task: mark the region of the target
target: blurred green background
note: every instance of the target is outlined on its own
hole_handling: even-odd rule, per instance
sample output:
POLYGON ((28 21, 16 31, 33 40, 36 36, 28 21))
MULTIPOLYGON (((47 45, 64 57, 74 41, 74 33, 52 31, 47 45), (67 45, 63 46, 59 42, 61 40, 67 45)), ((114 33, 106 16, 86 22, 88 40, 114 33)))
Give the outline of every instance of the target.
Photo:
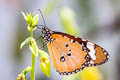
MULTIPOLYGON (((0 53, 0 80, 16 80, 17 75, 26 67, 31 65, 31 53, 27 45, 21 50, 20 51, 20 46, 21 42, 29 36, 29 32, 27 30, 27 25, 21 13, 21 11, 28 12, 33 12, 35 11, 39 13, 38 8, 42 10, 48 28, 49 28, 56 31, 63 32, 64 32, 84 38, 93 42, 101 46, 107 50, 110 55, 110 57, 109 61, 105 64, 98 67, 90 68, 88 68, 74 75, 66 76, 61 76, 57 73, 53 67, 52 62, 51 65, 51 76, 52 77, 48 78, 40 71, 39 65, 40 61, 39 58, 40 57, 36 58, 36 80, 120 80, 120 27, 120 0, 0 0, 0 53)), ((38 29, 34 32, 35 38, 37 38, 41 35, 41 31, 38 29)), ((40 17, 39 24, 43 24, 43 22, 41 16, 40 17)), ((27 74, 27 80, 30 80, 30 74, 27 74)), ((43 40, 39 40, 38 42, 39 46, 43 40)), ((47 47, 45 50, 47 51, 47 47)))

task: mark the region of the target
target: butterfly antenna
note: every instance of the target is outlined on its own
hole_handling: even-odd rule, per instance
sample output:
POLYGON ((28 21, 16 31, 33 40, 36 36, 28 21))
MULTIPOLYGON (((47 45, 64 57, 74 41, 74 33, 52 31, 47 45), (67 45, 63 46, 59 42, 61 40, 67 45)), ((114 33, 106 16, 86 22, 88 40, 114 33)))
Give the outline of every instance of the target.
POLYGON ((44 23, 44 27, 46 27, 45 19, 44 18, 41 10, 39 9, 37 10, 39 10, 42 17, 44 23))

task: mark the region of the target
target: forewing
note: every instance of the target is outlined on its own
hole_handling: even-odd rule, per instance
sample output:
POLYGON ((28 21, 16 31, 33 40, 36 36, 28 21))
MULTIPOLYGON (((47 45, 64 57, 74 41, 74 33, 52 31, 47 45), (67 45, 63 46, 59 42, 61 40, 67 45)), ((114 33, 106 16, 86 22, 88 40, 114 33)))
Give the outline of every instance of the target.
POLYGON ((66 38, 61 35, 57 34, 53 34, 52 36, 54 40, 53 42, 49 43, 48 44, 48 49, 53 63, 54 67, 60 74, 65 75, 75 73, 83 69, 85 67, 81 66, 86 62, 85 57, 87 53, 82 50, 82 46, 76 42, 77 43, 72 43, 69 38, 66 38))
POLYGON ((85 68, 85 67, 89 67, 99 65, 104 63, 108 60, 109 56, 107 52, 104 49, 99 46, 84 39, 72 36, 68 34, 57 32, 56 32, 50 36, 54 40, 50 43, 48 43, 48 49, 53 63, 54 67, 59 73, 63 75, 67 75, 70 74, 75 73, 85 68))

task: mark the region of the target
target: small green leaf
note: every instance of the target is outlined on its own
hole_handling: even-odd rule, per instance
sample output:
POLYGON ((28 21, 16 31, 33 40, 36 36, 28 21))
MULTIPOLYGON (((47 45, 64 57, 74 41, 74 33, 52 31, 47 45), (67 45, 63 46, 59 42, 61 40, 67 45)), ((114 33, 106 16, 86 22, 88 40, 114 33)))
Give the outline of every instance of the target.
POLYGON ((44 74, 48 77, 50 77, 50 63, 49 58, 47 53, 41 50, 39 50, 40 58, 40 68, 44 74))
POLYGON ((27 20, 27 18, 24 12, 22 10, 21 12, 25 20, 27 20))
POLYGON ((33 38, 32 41, 30 43, 29 47, 34 56, 37 57, 38 55, 38 48, 35 40, 33 38))
POLYGON ((30 37, 28 38, 21 43, 20 48, 21 50, 22 48, 25 44, 31 43, 29 42, 34 38, 30 37))
POLYGON ((36 14, 33 18, 34 22, 33 25, 36 25, 38 22, 39 18, 39 14, 36 14))
POLYGON ((24 69, 22 73, 22 74, 26 75, 27 73, 31 71, 31 67, 28 67, 24 69))

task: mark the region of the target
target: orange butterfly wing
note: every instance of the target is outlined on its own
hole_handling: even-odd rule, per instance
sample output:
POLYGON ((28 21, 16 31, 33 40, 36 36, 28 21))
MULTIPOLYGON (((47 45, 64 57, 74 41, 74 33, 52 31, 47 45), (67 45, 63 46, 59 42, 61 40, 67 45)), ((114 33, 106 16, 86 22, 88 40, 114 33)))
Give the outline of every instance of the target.
POLYGON ((94 62, 97 66, 97 64, 101 64, 107 62, 107 61, 109 57, 108 53, 102 48, 96 45, 95 49, 96 51, 96 55, 97 57, 95 61, 94 59, 94 62))
POLYGON ((51 38, 54 40, 52 42, 48 43, 48 48, 50 55, 51 58, 55 69, 62 75, 66 75, 70 74, 75 73, 85 68, 86 67, 94 66, 99 65, 104 63, 108 60, 109 56, 107 52, 102 48, 101 47, 86 40, 79 38, 63 33, 59 32, 54 32, 56 33, 51 34, 51 38))
POLYGON ((51 58, 55 69, 59 72, 61 73, 59 74, 69 74, 74 73, 72 72, 76 70, 76 73, 78 69, 78 72, 81 68, 82 70, 82 64, 83 64, 87 61, 83 58, 86 56, 86 52, 82 51, 82 49, 81 45, 80 45, 77 43, 71 43, 69 40, 69 38, 63 38, 62 35, 54 34, 52 34, 52 37, 56 40, 52 41, 54 42, 48 43, 48 49, 50 53, 51 58), (69 46, 69 48, 65 48, 67 47, 64 45, 68 44, 69 46), (79 51, 79 55, 78 53, 79 51))

